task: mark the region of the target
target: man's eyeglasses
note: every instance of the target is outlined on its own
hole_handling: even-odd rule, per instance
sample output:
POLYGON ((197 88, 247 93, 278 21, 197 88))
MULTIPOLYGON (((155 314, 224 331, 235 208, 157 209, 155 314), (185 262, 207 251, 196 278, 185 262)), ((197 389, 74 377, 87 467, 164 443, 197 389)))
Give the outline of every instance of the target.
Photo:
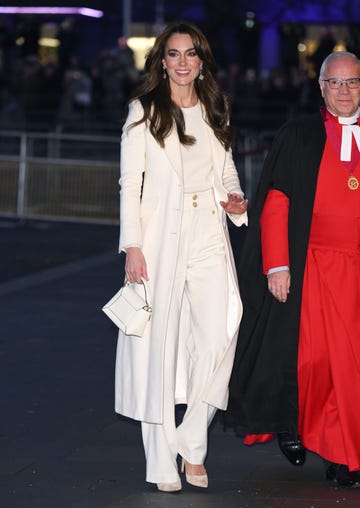
POLYGON ((349 78, 344 80, 339 78, 331 78, 327 79, 323 79, 320 81, 327 82, 330 88, 333 89, 339 89, 342 85, 344 82, 347 86, 347 87, 351 89, 355 89, 359 88, 360 84, 360 78, 349 78))

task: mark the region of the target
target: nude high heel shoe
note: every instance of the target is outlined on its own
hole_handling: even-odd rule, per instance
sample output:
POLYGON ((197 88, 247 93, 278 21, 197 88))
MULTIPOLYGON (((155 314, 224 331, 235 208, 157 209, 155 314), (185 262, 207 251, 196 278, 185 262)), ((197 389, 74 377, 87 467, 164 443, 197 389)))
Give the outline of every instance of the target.
POLYGON ((185 472, 186 481, 190 484, 197 487, 203 488, 207 488, 208 486, 208 477, 205 470, 205 474, 199 475, 189 474, 187 473, 187 469, 188 465, 192 466, 182 458, 181 472, 183 473, 185 472))
POLYGON ((177 492, 181 490, 182 488, 181 482, 179 479, 178 481, 170 483, 157 483, 157 487, 159 491, 171 493, 172 492, 177 492))

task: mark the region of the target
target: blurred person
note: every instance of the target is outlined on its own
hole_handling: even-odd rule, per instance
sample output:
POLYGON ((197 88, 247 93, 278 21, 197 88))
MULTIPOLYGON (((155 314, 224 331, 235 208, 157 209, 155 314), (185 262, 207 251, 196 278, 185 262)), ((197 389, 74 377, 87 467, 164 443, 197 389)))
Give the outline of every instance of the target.
POLYGON ((40 20, 38 16, 34 15, 26 15, 19 17, 19 22, 16 28, 16 39, 21 39, 20 49, 20 53, 22 58, 34 55, 38 56, 39 50, 40 26, 40 20))
POLYGON ((103 111, 104 119, 112 121, 113 120, 121 120, 123 117, 123 111, 128 97, 125 96, 125 92, 123 86, 123 78, 122 74, 119 70, 116 57, 112 52, 107 50, 100 57, 99 62, 100 74, 104 92, 102 104, 104 109, 103 111))
POLYGON ((42 75, 41 86, 39 91, 40 95, 39 106, 40 114, 43 121, 47 123, 49 127, 53 126, 56 121, 61 101, 63 89, 63 75, 57 63, 50 58, 42 67, 42 75))
POLYGON ((115 408, 118 413, 140 421, 146 458, 146 481, 156 484, 159 491, 176 492, 182 488, 177 462, 180 454, 187 482, 203 489, 209 485, 204 463, 207 453, 207 438, 208 428, 218 408, 224 409, 227 404, 229 380, 242 308, 227 226, 227 216, 238 226, 247 223, 247 203, 242 192, 230 148, 232 138, 229 123, 229 105, 215 78, 216 64, 207 40, 199 28, 188 22, 172 23, 158 36, 146 59, 144 81, 131 102, 121 141, 120 250, 126 252, 125 274, 128 281, 140 284, 142 278, 149 281, 152 297, 152 317, 142 339, 119 334, 117 351, 115 408), (182 421, 177 426, 175 404, 187 404, 182 421))
POLYGON ((73 55, 70 59, 69 67, 67 69, 64 74, 63 81, 63 93, 60 110, 61 110, 61 117, 69 119, 78 117, 82 117, 87 114, 90 110, 92 102, 92 80, 89 72, 81 62, 77 56, 73 55))
POLYGON ((75 22, 75 18, 72 16, 67 17, 61 22, 57 36, 59 42, 58 55, 59 63, 60 67, 63 72, 71 65, 71 60, 73 56, 77 54, 79 43, 79 33, 76 27, 75 22))
POLYGON ((5 111, 10 111, 16 107, 16 103, 14 99, 12 87, 13 83, 13 71, 14 69, 13 54, 15 46, 15 42, 14 37, 7 25, 5 16, 0 16, 0 114, 5 111))
POLYGON ((244 310, 230 387, 231 401, 229 415, 234 417, 238 435, 246 435, 246 444, 266 441, 277 433, 280 449, 292 464, 299 466, 305 463, 307 449, 318 454, 326 461, 326 478, 344 487, 360 487, 360 414, 356 405, 360 395, 360 316, 358 309, 360 298, 360 138, 359 115, 360 89, 360 62, 355 55, 347 52, 334 52, 325 59, 320 70, 319 83, 325 107, 322 111, 287 123, 279 132, 267 157, 254 206, 240 265, 240 289, 244 310))
POLYGON ((311 76, 303 70, 304 76, 303 82, 300 86, 298 90, 297 109, 299 113, 313 113, 318 111, 322 103, 322 99, 321 92, 319 87, 318 80, 316 76, 311 76))
POLYGON ((356 54, 360 54, 360 23, 358 22, 356 23, 350 23, 347 27, 347 33, 345 38, 346 46, 346 47, 348 51, 356 54))
POLYGON ((91 109, 94 116, 95 120, 100 120, 103 118, 104 108, 104 103, 105 89, 103 79, 100 68, 98 64, 94 64, 91 68, 90 74, 91 78, 92 98, 91 105, 91 109))
POLYGON ((236 84, 236 86, 234 90, 232 115, 236 120, 236 124, 239 125, 249 127, 258 127, 261 121, 260 118, 260 102, 259 98, 260 90, 258 79, 254 68, 247 68, 236 84))
POLYGON ((15 47, 15 42, 14 37, 6 23, 4 16, 0 16, 0 74, 9 77, 8 75, 12 72, 13 63, 12 60, 12 54, 15 47))
POLYGON ((135 64, 135 59, 134 52, 128 44, 126 37, 122 36, 118 38, 116 48, 110 51, 110 54, 116 59, 116 73, 121 85, 122 96, 120 101, 121 113, 126 112, 126 105, 134 90, 140 83, 140 74, 135 64))
POLYGON ((22 65, 19 69, 18 73, 15 77, 15 83, 14 87, 27 122, 34 123, 41 121, 41 94, 43 90, 43 78, 42 67, 38 55, 27 55, 24 60, 22 65))
POLYGON ((117 46, 112 50, 112 54, 115 56, 119 67, 123 70, 135 68, 135 63, 134 52, 130 47, 127 42, 127 38, 121 35, 117 40, 117 46))
POLYGON ((262 126, 277 128, 288 118, 289 98, 289 78, 286 72, 281 68, 277 67, 272 69, 268 75, 263 75, 260 81, 259 99, 260 107, 260 112, 262 120, 262 126))
POLYGON ((333 51, 336 43, 336 40, 331 31, 328 27, 323 27, 318 46, 317 47, 313 54, 309 55, 306 59, 313 64, 314 68, 314 75, 319 76, 320 68, 325 57, 333 51))
POLYGON ((279 27, 280 43, 281 61, 285 71, 290 73, 293 68, 298 68, 300 63, 299 58, 299 51, 298 47, 300 42, 305 38, 306 33, 304 25, 300 23, 288 22, 282 22, 279 27))

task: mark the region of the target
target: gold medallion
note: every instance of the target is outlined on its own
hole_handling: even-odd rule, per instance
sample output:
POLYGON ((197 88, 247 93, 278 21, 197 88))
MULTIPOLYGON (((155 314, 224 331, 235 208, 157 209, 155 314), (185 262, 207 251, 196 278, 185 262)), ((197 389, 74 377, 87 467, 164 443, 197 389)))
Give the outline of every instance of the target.
POLYGON ((348 185, 349 189, 353 190, 357 190, 359 186, 359 182, 357 178, 355 176, 351 175, 348 179, 348 185))

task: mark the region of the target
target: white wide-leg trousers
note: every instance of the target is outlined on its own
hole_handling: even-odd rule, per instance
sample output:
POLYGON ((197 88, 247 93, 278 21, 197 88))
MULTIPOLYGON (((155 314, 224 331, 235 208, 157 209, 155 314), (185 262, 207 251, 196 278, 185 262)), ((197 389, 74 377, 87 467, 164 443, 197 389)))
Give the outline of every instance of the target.
POLYGON ((164 416, 162 424, 150 424, 142 421, 142 433, 146 459, 146 481, 154 483, 167 483, 176 482, 179 478, 177 463, 178 453, 191 464, 203 464, 207 453, 208 427, 217 409, 202 401, 202 397, 212 372, 222 357, 226 346, 228 291, 226 259, 222 234, 212 190, 193 194, 186 194, 180 241, 180 247, 166 338, 164 365, 164 416), (175 415, 175 387, 178 351, 180 317, 184 293, 190 304, 191 365, 187 385, 187 407, 182 422, 176 428, 175 415))

